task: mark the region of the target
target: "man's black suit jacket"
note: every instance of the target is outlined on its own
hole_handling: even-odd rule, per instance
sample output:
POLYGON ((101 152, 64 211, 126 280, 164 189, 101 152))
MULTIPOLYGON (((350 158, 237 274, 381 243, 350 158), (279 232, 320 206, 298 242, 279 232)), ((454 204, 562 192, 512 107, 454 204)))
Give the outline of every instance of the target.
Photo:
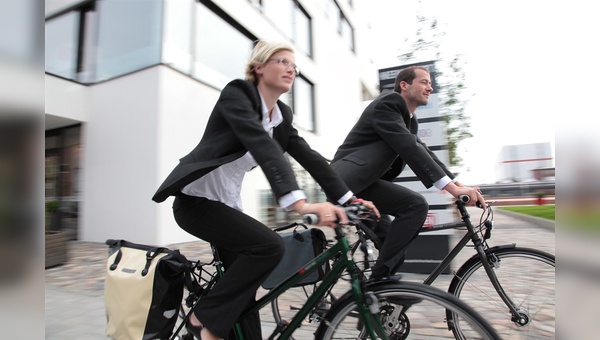
POLYGON ((171 195, 176 195, 183 187, 220 166, 235 160, 249 151, 265 174, 274 194, 278 198, 299 188, 290 164, 283 155, 286 152, 298 162, 321 186, 329 198, 336 201, 346 194, 349 190, 342 180, 334 173, 324 158, 311 148, 292 125, 293 115, 291 109, 280 101, 277 103, 283 115, 283 122, 274 128, 272 139, 261 124, 262 114, 262 106, 257 87, 253 83, 242 80, 234 80, 224 87, 208 121, 203 137, 197 146, 187 155, 183 157, 159 188, 152 199, 157 202, 161 202, 171 195))
POLYGON ((445 175, 455 178, 448 169, 417 135, 418 127, 417 117, 411 116, 403 97, 395 91, 385 91, 367 106, 359 119, 335 154, 331 165, 353 192, 359 193, 379 179, 391 181, 398 176, 407 164, 426 187, 430 187, 445 175))

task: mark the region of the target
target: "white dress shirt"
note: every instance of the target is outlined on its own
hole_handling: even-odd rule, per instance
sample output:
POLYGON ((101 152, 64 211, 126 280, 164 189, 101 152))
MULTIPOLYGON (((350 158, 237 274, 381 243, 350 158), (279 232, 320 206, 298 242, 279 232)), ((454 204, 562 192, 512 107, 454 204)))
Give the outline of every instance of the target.
MULTIPOLYGON (((192 196, 200 197, 204 197, 211 200, 221 202, 237 210, 243 211, 241 199, 241 193, 242 183, 246 172, 251 170, 258 165, 255 160, 248 151, 245 155, 236 160, 219 167, 181 189, 182 193, 192 196)), ((273 129, 279 125, 283 120, 282 114, 277 104, 274 106, 270 120, 268 109, 262 95, 259 90, 262 106, 262 119, 261 123, 264 129, 268 132, 270 137, 273 138, 273 129)), ((295 190, 281 197, 278 202, 281 207, 287 208, 298 200, 307 198, 306 194, 301 190, 295 190)))

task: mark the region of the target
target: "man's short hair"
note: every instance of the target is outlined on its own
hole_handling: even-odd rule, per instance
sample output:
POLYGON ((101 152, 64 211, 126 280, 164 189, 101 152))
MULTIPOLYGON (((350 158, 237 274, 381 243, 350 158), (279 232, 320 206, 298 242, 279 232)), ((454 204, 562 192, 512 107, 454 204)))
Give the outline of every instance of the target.
POLYGON ((425 71, 429 74, 429 70, 425 67, 421 66, 413 66, 403 69, 397 74, 394 85, 394 91, 401 93, 400 83, 403 81, 409 84, 412 84, 412 81, 416 78, 416 74, 415 70, 420 69, 425 71))

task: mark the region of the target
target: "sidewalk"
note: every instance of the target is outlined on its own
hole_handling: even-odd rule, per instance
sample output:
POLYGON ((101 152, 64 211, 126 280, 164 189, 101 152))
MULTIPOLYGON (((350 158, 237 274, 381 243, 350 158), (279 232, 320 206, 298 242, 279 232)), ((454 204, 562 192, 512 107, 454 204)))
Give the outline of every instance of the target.
MULTIPOLYGON (((107 256, 107 246, 102 243, 95 243, 74 241, 70 244, 68 264, 45 270, 45 300, 46 322, 45 331, 47 340, 69 340, 73 339, 98 340, 107 340, 104 331, 106 319, 104 310, 103 289, 104 274, 107 256)), ((520 246, 532 247, 555 254, 555 237, 554 230, 537 226, 533 221, 521 220, 495 209, 495 227, 491 241, 492 245, 508 243, 516 243, 520 246)), ((204 258, 209 250, 205 243, 201 241, 175 245, 190 259, 204 258)), ((272 321, 266 314, 262 316, 264 335, 268 336, 272 327, 272 321)), ((404 277, 408 280, 413 281, 423 280, 422 275, 411 274, 404 277)), ((311 339, 310 335, 295 334, 297 339, 311 339)), ((478 220, 479 214, 475 209, 471 214, 474 221, 478 220)), ((465 258, 471 254, 464 254, 465 258)))

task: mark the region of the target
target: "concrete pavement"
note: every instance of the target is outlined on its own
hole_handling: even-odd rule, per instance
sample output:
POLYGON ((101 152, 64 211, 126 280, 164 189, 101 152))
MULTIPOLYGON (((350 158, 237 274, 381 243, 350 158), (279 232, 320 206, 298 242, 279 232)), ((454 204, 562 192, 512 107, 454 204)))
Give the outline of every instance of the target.
MULTIPOLYGON (((68 264, 45 270, 45 305, 46 315, 45 338, 51 340, 69 340, 74 339, 97 340, 103 340, 107 339, 104 333, 106 319, 104 311, 103 288, 104 273, 107 256, 107 246, 102 243, 95 243, 74 241, 70 244, 68 264)), ((555 237, 554 230, 536 225, 534 220, 523 220, 495 209, 495 228, 490 245, 510 243, 539 249, 555 254, 555 237)), ((175 245, 171 248, 177 248, 190 259, 208 258, 209 250, 203 241, 175 245)), ((273 325, 269 310, 262 313, 263 331, 265 337, 269 335, 273 325)), ((404 278, 411 281, 423 281, 424 275, 409 274, 404 278)), ((297 339, 311 339, 310 334, 295 334, 297 339)), ((473 221, 477 221, 479 214, 475 209, 471 214, 473 221)), ((466 248, 463 260, 473 254, 466 248)), ((441 282, 441 289, 446 289, 441 282)))

